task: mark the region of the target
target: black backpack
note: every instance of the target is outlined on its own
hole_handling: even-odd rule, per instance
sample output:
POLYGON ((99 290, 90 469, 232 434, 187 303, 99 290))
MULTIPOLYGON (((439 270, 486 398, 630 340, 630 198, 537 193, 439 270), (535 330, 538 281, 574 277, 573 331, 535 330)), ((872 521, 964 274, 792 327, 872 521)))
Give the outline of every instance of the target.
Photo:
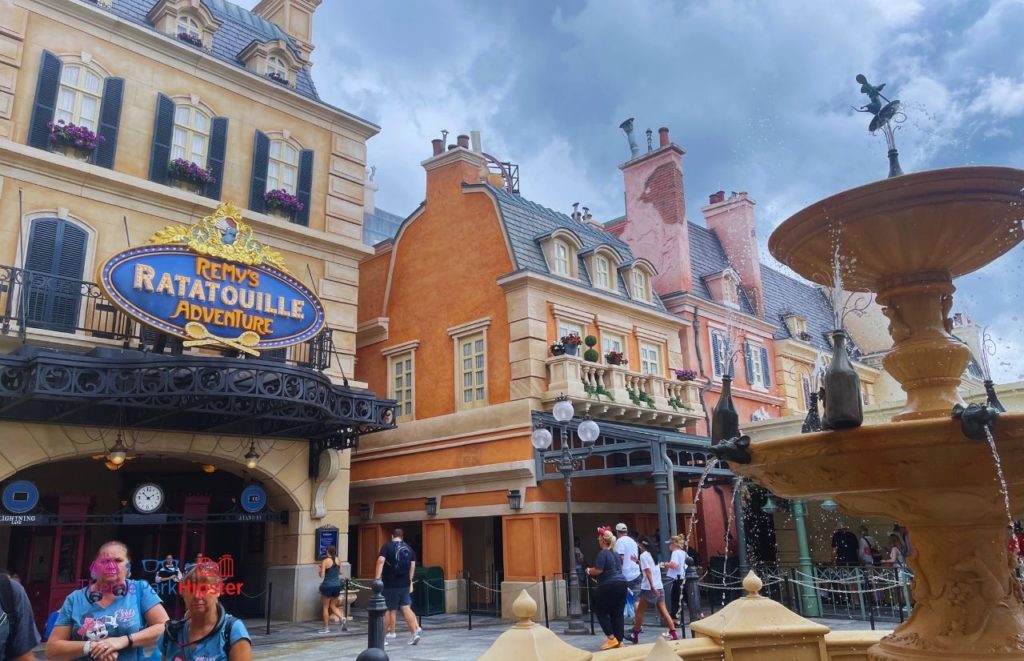
POLYGON ((389 563, 393 575, 397 578, 408 578, 413 557, 413 553, 410 547, 400 540, 396 545, 394 557, 389 563))
POLYGON ((7 657, 7 649, 18 628, 19 621, 18 616, 17 604, 9 575, 5 573, 0 573, 0 621, 0 661, 5 661, 7 657))
MULTIPOLYGON (((161 659, 168 659, 170 644, 172 640, 181 647, 181 639, 185 631, 186 619, 181 620, 167 621, 165 628, 165 636, 163 636, 161 648, 161 659)), ((225 621, 223 631, 223 638, 222 645, 226 657, 230 655, 230 639, 234 623, 237 618, 225 612, 225 621)))

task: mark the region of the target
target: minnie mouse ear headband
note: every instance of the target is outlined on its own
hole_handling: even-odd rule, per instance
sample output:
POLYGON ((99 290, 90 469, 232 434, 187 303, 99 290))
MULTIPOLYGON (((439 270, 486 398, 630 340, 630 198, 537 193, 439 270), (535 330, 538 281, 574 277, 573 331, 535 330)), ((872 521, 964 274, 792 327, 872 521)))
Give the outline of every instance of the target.
POLYGON ((611 530, 612 530, 610 526, 603 526, 597 528, 597 532, 599 537, 603 537, 607 532, 611 532, 611 530))

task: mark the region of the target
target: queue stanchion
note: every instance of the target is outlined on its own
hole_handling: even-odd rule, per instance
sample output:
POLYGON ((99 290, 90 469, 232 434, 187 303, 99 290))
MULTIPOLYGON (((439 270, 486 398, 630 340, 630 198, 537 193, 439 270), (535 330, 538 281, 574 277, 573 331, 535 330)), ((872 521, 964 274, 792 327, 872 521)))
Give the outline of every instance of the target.
POLYGON ((266 613, 266 625, 265 634, 269 636, 270 634, 271 615, 272 595, 272 590, 273 584, 268 582, 267 594, 266 613))

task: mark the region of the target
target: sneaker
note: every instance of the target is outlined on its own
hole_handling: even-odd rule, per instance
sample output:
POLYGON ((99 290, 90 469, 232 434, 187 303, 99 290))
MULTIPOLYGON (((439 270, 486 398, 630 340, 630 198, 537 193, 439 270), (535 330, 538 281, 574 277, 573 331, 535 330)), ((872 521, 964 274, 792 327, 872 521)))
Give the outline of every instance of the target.
POLYGON ((676 629, 672 629, 667 633, 666 638, 669 640, 675 641, 680 639, 679 635, 676 629))
POLYGON ((421 638, 422 632, 422 628, 417 628, 416 632, 413 633, 409 640, 407 644, 411 646, 417 645, 421 638))
POLYGON ((621 643, 615 638, 608 639, 601 645, 600 650, 603 651, 620 647, 621 643))
POLYGON ((393 632, 389 633, 387 633, 385 637, 387 639, 396 639, 397 637, 397 633, 393 632))
POLYGON ((387 640, 385 640, 384 643, 385 647, 387 647, 391 645, 391 643, 387 640))
POLYGON ((626 637, 634 644, 639 644, 639 632, 636 630, 632 630, 626 637))
POLYGON ((330 629, 328 628, 324 628, 317 631, 318 634, 327 634, 331 633, 330 629))

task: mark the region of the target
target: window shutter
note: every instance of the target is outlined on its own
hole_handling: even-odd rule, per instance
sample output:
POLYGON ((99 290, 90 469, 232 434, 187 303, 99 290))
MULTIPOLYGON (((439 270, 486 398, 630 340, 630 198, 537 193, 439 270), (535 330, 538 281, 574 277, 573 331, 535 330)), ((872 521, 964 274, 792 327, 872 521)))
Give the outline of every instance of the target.
POLYGON ((175 103, 167 96, 158 92, 151 156, 150 181, 167 184, 168 174, 167 170, 170 159, 174 123, 175 103))
POLYGON ((207 166, 212 172, 215 182, 206 186, 205 196, 217 200, 221 198, 224 170, 228 123, 228 119, 224 117, 214 117, 212 121, 207 166))
POLYGON ((311 150, 302 150, 300 156, 297 187, 297 196, 303 205, 303 210, 297 213, 295 219, 295 223, 305 226, 309 226, 311 194, 313 175, 314 152, 311 150))
POLYGON ((86 232, 66 221, 48 218, 32 222, 24 269, 35 272, 26 277, 24 292, 25 318, 28 325, 72 333, 76 327, 81 297, 81 282, 84 272, 87 238, 86 232), (44 276, 59 276, 52 279, 44 276))
POLYGON ((747 380, 748 384, 753 385, 754 381, 754 373, 752 359, 752 348, 749 342, 744 342, 744 349, 747 380))
POLYGON ((724 375, 722 361, 721 339, 717 333, 711 333, 712 346, 712 350, 715 374, 720 376, 724 375))
POLYGON ((98 134, 104 140, 98 145, 92 156, 92 162, 98 166, 113 169, 117 143, 120 117, 123 99, 124 79, 115 77, 105 78, 99 120, 98 134))
POLYGON ((50 273, 53 267, 57 241, 58 224, 60 220, 53 218, 34 220, 31 225, 30 234, 26 255, 24 261, 24 266, 26 270, 44 273, 50 273))
POLYGON ((269 151, 270 141, 268 136, 256 129, 254 141, 249 209, 259 212, 265 212, 265 199, 267 174, 269 158, 269 151))
POLYGON ((41 63, 37 82, 37 86, 29 128, 28 145, 35 147, 48 150, 50 146, 49 137, 50 132, 47 124, 53 121, 62 71, 62 64, 59 58, 52 53, 44 50, 42 54, 41 63))
POLYGON ((768 353, 766 347, 760 347, 760 353, 761 357, 763 378, 765 387, 771 387, 771 368, 768 361, 768 353))

